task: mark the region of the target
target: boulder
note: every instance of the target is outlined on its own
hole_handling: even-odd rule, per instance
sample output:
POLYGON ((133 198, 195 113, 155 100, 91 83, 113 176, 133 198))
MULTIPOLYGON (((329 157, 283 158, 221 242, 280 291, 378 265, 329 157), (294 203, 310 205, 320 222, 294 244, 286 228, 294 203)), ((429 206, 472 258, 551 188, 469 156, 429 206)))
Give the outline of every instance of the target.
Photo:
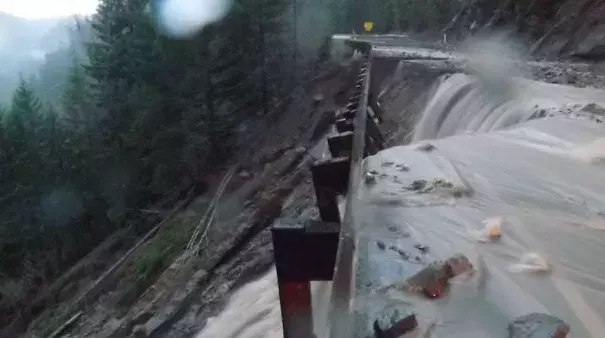
POLYGON ((377 338, 395 338, 400 337, 409 332, 415 329, 418 325, 415 314, 401 310, 395 307, 388 307, 379 313, 373 325, 375 336, 377 338))
POLYGON ((509 338, 566 338, 570 331, 569 325, 562 320, 554 316, 541 313, 532 313, 516 318, 508 327, 509 338))

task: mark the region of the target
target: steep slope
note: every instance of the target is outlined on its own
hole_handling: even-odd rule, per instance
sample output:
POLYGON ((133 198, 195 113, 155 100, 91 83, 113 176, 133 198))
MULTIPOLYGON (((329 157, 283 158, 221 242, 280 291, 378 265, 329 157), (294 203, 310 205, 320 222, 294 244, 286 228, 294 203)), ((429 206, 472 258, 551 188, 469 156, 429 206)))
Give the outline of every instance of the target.
POLYGON ((475 0, 456 15, 444 31, 458 37, 468 36, 470 30, 481 31, 485 32, 500 28, 504 28, 514 33, 525 37, 532 45, 530 51, 537 55, 553 58, 560 57, 575 57, 591 60, 601 60, 605 58, 605 1, 600 0, 475 0))

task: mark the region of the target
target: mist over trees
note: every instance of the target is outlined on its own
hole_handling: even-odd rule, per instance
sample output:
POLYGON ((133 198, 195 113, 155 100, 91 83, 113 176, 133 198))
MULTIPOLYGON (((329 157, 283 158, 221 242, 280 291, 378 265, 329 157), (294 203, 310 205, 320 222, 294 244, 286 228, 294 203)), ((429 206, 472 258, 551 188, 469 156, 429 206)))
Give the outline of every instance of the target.
MULTIPOLYGON (((39 81, 38 78, 51 78, 60 83, 66 72, 61 72, 68 60, 67 55, 67 50, 76 45, 75 37, 80 36, 75 31, 78 22, 83 20, 78 17, 71 17, 65 18, 28 20, 0 12, 0 58, 2 62, 0 69, 0 104, 10 104, 13 92, 19 84, 20 76, 30 81, 39 81)), ((46 95, 42 87, 48 80, 43 81, 36 87, 37 95, 53 97, 50 93, 46 95)), ((59 88, 53 91, 60 90, 60 85, 52 82, 52 86, 59 88)))
POLYGON ((36 295, 32 291, 58 276, 117 229, 134 224, 142 218, 140 209, 159 200, 169 205, 191 187, 204 185, 207 175, 217 170, 233 154, 236 128, 244 121, 265 117, 278 102, 327 61, 331 33, 361 32, 364 20, 373 19, 377 31, 420 29, 433 23, 423 23, 417 19, 429 7, 435 11, 435 20, 442 24, 452 12, 436 8, 447 0, 418 1, 406 0, 380 2, 349 0, 234 0, 230 12, 221 20, 206 27, 189 39, 170 38, 160 33, 154 20, 154 8, 145 0, 102 0, 95 15, 69 30, 69 45, 48 54, 35 76, 22 76, 8 104, 0 108, 0 252, 0 326, 6 325, 13 317, 13 311, 36 295))

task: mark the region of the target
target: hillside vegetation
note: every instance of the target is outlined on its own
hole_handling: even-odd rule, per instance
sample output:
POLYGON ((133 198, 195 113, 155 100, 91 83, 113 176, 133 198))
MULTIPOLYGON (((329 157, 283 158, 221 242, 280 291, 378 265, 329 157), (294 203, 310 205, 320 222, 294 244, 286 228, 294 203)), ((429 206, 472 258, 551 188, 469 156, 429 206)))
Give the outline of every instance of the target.
POLYGON ((25 330, 28 320, 44 310, 45 305, 33 301, 46 292, 47 286, 114 232, 127 227, 141 235, 153 225, 145 207, 151 205, 158 209, 169 209, 191 189, 197 194, 204 192, 209 180, 233 154, 242 123, 262 120, 291 90, 310 77, 329 56, 329 36, 336 29, 328 16, 314 16, 327 8, 319 1, 294 8, 290 0, 235 0, 227 15, 219 21, 206 26, 195 35, 184 38, 168 37, 158 28, 154 7, 141 0, 102 0, 96 14, 73 29, 69 45, 47 55, 38 78, 21 77, 9 103, 0 109, 0 252, 0 326, 25 330), (44 97, 38 87, 55 88, 44 97))

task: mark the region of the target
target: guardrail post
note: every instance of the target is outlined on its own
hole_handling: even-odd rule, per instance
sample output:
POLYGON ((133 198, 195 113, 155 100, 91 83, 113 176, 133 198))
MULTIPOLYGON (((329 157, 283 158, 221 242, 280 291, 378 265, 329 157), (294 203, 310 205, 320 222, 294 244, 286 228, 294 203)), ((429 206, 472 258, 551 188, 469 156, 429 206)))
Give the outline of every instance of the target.
POLYGON ((345 193, 349 177, 350 157, 339 157, 341 158, 329 159, 316 162, 311 168, 312 177, 318 206, 321 219, 325 222, 340 222, 340 214, 338 205, 337 196, 345 193))
POLYGON ((312 308, 310 282, 309 281, 289 282, 278 281, 279 292, 284 338, 310 338, 314 337, 313 328, 312 308))
POLYGON ((280 224, 272 227, 272 235, 282 317, 284 338, 313 338, 313 319, 311 299, 310 281, 319 281, 328 280, 332 278, 339 236, 339 224, 311 220, 303 223, 295 221, 289 224, 280 224))
POLYGON ((343 132, 339 134, 328 138, 327 143, 328 141, 328 147, 330 151, 333 158, 344 157, 349 157, 352 149, 353 139, 353 131, 346 131, 348 132, 343 132))

